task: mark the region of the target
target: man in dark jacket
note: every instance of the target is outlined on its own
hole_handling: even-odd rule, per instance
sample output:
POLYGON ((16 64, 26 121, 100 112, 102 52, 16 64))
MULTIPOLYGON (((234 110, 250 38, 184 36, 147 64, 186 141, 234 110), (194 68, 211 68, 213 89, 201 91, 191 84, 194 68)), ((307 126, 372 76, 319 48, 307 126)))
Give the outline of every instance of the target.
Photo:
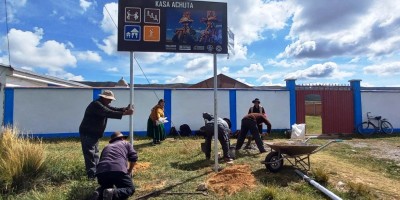
POLYGON ((97 170, 96 174, 100 187, 96 189, 95 196, 99 195, 97 199, 117 200, 122 199, 127 199, 135 193, 135 188, 131 177, 134 166, 138 159, 137 153, 136 152, 131 144, 124 140, 128 137, 119 132, 116 132, 111 135, 111 139, 108 144, 103 150, 101 154, 100 160, 97 166, 97 170))
MULTIPOLYGON (((229 134, 231 130, 230 129, 230 121, 227 119, 218 118, 217 120, 218 132, 218 139, 222 147, 224 159, 225 162, 231 164, 233 159, 230 157, 229 153, 230 143, 229 134)), ((203 113, 203 118, 205 121, 205 126, 203 127, 205 134, 205 151, 206 159, 209 160, 211 155, 211 144, 212 138, 214 135, 214 117, 210 115, 212 114, 207 113, 203 113)))
MULTIPOLYGON (((257 98, 256 98, 251 102, 255 105, 251 107, 250 106, 248 113, 248 114, 253 113, 260 113, 266 116, 266 113, 264 107, 260 105, 260 100, 257 98)), ((249 136, 248 137, 248 141, 245 147, 245 149, 252 149, 251 144, 252 139, 253 139, 251 135, 249 136)), ((261 124, 257 124, 258 129, 260 134, 262 134, 262 131, 263 127, 262 122, 261 124)))
POLYGON ((107 124, 107 118, 121 119, 123 115, 133 115, 133 109, 131 109, 129 104, 127 108, 116 108, 109 105, 113 99, 115 100, 114 94, 110 90, 105 90, 98 99, 90 103, 86 109, 84 116, 79 128, 80 137, 87 175, 89 179, 95 179, 96 168, 99 158, 98 140, 102 137, 107 124))
POLYGON ((242 146, 246 137, 248 131, 251 131, 250 132, 255 140, 257 146, 260 152, 261 153, 266 152, 266 151, 263 145, 257 125, 261 123, 265 123, 267 126, 267 133, 270 134, 271 130, 271 124, 267 118, 262 114, 258 113, 252 113, 243 117, 242 121, 241 122, 241 131, 238 137, 236 146, 236 150, 240 150, 242 146))

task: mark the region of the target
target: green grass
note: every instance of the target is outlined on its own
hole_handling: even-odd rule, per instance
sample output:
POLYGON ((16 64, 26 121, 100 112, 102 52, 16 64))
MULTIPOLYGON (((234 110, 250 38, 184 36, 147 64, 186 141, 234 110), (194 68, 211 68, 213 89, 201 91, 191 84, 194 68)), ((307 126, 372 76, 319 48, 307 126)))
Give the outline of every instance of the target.
MULTIPOLYGON (((169 138, 160 145, 152 146, 151 140, 144 138, 139 138, 133 142, 139 156, 139 163, 149 163, 151 167, 134 172, 134 183, 136 187, 136 193, 129 199, 135 199, 154 191, 162 189, 167 192, 195 192, 197 186, 205 182, 209 176, 213 173, 212 166, 209 161, 205 161, 205 157, 200 148, 200 143, 205 141, 201 138, 192 137, 175 140, 169 138)), ((42 140, 47 157, 44 164, 46 168, 41 184, 27 190, 1 194, 0 199, 78 199, 86 199, 97 186, 95 182, 87 182, 84 170, 84 163, 79 139, 59 139, 55 140, 42 140)), ((251 168, 251 172, 257 180, 257 186, 251 190, 244 190, 231 196, 221 196, 211 193, 207 196, 199 195, 171 195, 161 194, 155 195, 150 199, 192 199, 196 200, 207 199, 280 199, 327 199, 322 193, 302 180, 294 173, 293 168, 287 164, 277 173, 270 173, 260 161, 265 159, 266 154, 260 154, 255 151, 248 151, 242 150, 234 164, 248 164, 251 168)), ((348 146, 341 144, 323 151, 346 160, 357 159, 361 161, 364 157, 360 155, 355 156, 348 151, 348 146)), ((366 194, 363 185, 354 185, 353 189, 348 192, 335 190, 333 185, 324 184, 341 197, 350 197, 355 194, 364 194, 368 196, 373 192, 366 194)), ((380 167, 384 168, 392 166, 384 163, 372 162, 362 162, 355 166, 370 168, 380 167)), ((313 172, 320 178, 327 180, 326 174, 317 170, 313 172)), ((100 141, 100 149, 104 148, 109 139, 105 138, 100 141)), ((283 141, 282 136, 278 138, 274 136, 271 141, 283 141)), ((317 143, 324 143, 324 140, 316 140, 317 143)), ((232 139, 230 143, 236 143, 236 139, 232 139)), ((395 144, 399 139, 393 139, 395 144)), ((227 167, 223 163, 221 167, 227 167)))
POLYGON ((322 132, 322 120, 321 116, 308 116, 308 114, 305 118, 306 128, 306 134, 321 134, 322 132))

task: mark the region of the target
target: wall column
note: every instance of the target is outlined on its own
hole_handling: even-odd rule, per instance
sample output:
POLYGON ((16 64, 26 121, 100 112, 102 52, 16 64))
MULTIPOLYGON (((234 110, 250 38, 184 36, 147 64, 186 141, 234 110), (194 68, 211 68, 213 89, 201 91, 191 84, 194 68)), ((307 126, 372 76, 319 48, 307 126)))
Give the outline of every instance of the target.
MULTIPOLYGON (((165 117, 167 117, 168 122, 164 124, 165 129, 166 133, 166 135, 168 135, 170 131, 171 127, 172 117, 172 90, 170 89, 165 89, 164 92, 164 96, 165 106, 164 104, 165 117)), ((180 127, 175 127, 178 128, 180 127)))
POLYGON ((288 127, 291 127, 291 125, 295 124, 297 119, 296 118, 296 82, 295 84, 296 79, 285 79, 286 83, 286 89, 289 90, 290 99, 289 103, 290 109, 290 126, 288 127))
POLYGON ((353 100, 354 124, 355 129, 358 125, 358 124, 362 123, 362 112, 361 92, 361 88, 360 84, 361 80, 349 80, 350 84, 353 94, 353 100))
POLYGON ((236 100, 237 102, 236 95, 236 90, 229 90, 229 101, 230 113, 231 129, 233 132, 237 130, 237 111, 236 100))

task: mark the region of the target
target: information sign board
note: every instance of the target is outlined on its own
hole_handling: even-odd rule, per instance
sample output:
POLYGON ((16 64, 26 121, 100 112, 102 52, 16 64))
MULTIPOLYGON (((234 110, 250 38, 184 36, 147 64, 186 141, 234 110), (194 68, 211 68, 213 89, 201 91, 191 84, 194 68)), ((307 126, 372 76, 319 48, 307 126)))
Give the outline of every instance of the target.
POLYGON ((187 0, 176 1, 138 0, 119 0, 118 21, 118 51, 164 52, 203 53, 211 53, 228 54, 227 39, 227 4, 222 2, 193 1, 187 0))

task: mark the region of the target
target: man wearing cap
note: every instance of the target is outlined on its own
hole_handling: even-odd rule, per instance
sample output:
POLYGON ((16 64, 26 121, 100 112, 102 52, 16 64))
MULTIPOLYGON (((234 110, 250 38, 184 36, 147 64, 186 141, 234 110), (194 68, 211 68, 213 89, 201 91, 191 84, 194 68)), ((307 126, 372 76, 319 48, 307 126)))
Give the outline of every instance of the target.
POLYGON ((85 164, 86 171, 88 178, 94 180, 96 172, 96 166, 99 160, 99 155, 98 142, 101 137, 103 137, 104 131, 106 127, 108 118, 121 119, 123 115, 133 115, 133 110, 129 105, 123 108, 119 108, 113 107, 109 105, 112 100, 116 100, 112 91, 108 90, 104 90, 102 94, 99 95, 100 97, 89 104, 86 109, 83 119, 80 125, 79 130, 82 148, 85 164))
MULTIPOLYGON (((233 160, 230 156, 229 154, 230 142, 229 136, 231 124, 230 120, 226 118, 222 119, 223 118, 217 118, 218 134, 218 139, 222 147, 223 152, 224 160, 226 163, 231 164, 233 160)), ((207 160, 210 160, 211 152, 211 144, 212 138, 214 135, 214 118, 211 114, 207 113, 203 113, 203 118, 205 122, 205 126, 201 128, 205 133, 205 148, 204 152, 207 160)))
POLYGON ((121 132, 116 132, 111 135, 109 143, 103 150, 101 154, 100 160, 97 166, 97 170, 96 174, 98 182, 101 186, 94 191, 93 199, 104 199, 127 199, 135 192, 135 188, 131 177, 134 166, 138 159, 137 153, 136 152, 131 144, 125 141, 128 136, 124 136, 121 132))
MULTIPOLYGON (((260 105, 260 100, 257 98, 256 98, 251 102, 255 105, 251 107, 250 106, 248 113, 248 114, 253 113, 260 113, 266 116, 266 113, 264 107, 260 105)), ((251 137, 253 136, 249 136, 248 139, 248 141, 245 147, 247 149, 251 149, 251 142, 253 138, 251 137)), ((257 125, 260 134, 262 134, 262 131, 263 127, 262 123, 257 125)))

